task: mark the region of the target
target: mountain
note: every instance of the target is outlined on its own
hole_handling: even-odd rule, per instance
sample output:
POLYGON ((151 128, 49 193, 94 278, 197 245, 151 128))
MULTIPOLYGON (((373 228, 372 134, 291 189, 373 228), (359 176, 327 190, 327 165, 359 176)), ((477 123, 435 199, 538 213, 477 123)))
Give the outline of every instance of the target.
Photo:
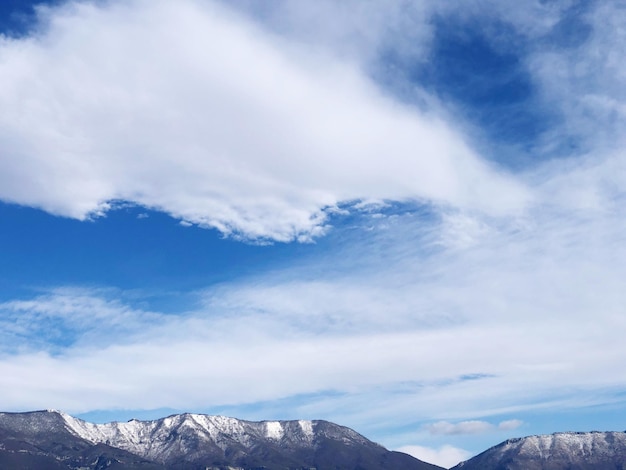
POLYGON ((13 470, 36 470, 85 469, 97 470, 110 469, 121 469, 164 470, 165 467, 133 454, 104 444, 90 442, 76 435, 69 430, 64 415, 54 412, 34 412, 30 413, 0 413, 0 469, 13 470))
POLYGON ((591 432, 589 433, 557 433, 550 435, 533 436, 508 440, 496 446, 489 449, 475 457, 454 467, 453 470, 620 470, 626 469, 626 432, 591 432))
POLYGON ((56 411, 38 411, 26 413, 0 413, 0 468, 14 470, 58 470, 62 469, 85 470, 119 469, 124 470, 224 470, 228 469, 305 470, 440 470, 442 468, 428 464, 403 453, 389 451, 348 428, 324 421, 273 421, 253 422, 224 417, 193 414, 183 414, 152 421, 133 420, 122 423, 93 424, 56 411))

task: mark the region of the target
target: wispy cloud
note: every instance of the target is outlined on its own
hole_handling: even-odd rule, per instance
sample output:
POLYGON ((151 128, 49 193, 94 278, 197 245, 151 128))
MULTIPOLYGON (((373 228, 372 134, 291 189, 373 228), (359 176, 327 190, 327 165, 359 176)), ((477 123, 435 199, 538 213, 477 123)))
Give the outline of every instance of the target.
POLYGON ((511 420, 501 421, 498 425, 498 429, 500 430, 507 431, 514 430, 518 428, 524 424, 523 421, 517 419, 513 419, 511 420))
POLYGON ((495 427, 492 424, 485 421, 473 420, 471 421, 463 421, 455 424, 445 421, 437 422, 427 426, 430 433, 435 434, 449 435, 464 434, 478 434, 490 431, 495 427))
POLYGON ((624 294, 621 284, 626 255, 621 239, 623 219, 620 213, 591 210, 563 213, 540 208, 534 218, 486 224, 489 229, 474 231, 469 239, 449 217, 423 224, 423 219, 411 213, 369 219, 370 230, 349 231, 351 243, 312 262, 212 287, 202 294, 203 304, 194 311, 165 316, 130 309, 119 302, 86 299, 81 292, 74 301, 65 294, 6 304, 5 308, 35 321, 44 311, 70 312, 75 328, 89 337, 98 322, 116 334, 100 338, 98 348, 85 341, 67 348, 63 354, 49 357, 44 352, 5 357, 0 368, 28 360, 30 365, 18 376, 32 379, 32 394, 22 385, 20 394, 5 403, 28 408, 55 401, 54 407, 81 410, 120 406, 151 407, 249 403, 333 390, 341 395, 309 404, 311 414, 346 413, 347 420, 396 417, 401 420, 461 420, 546 406, 565 407, 605 400, 625 382, 613 372, 626 357, 622 339, 624 294), (105 385, 102 393, 65 395, 85 373, 90 379, 85 386, 106 382, 112 373, 120 383, 105 385), (58 394, 43 394, 48 374, 55 373, 58 394), (345 402, 359 403, 362 399, 378 406, 352 407, 345 402), (258 379, 259 387, 232 386, 258 379), (564 389, 579 391, 573 395, 562 395, 564 389), (450 242, 462 234, 464 243, 450 242), (145 390, 154 390, 146 399, 145 390))
POLYGON ((625 67, 619 58, 625 54, 624 39, 626 35, 624 24, 626 13, 622 7, 609 0, 574 6, 560 17, 559 27, 554 32, 557 36, 549 48, 539 49, 528 57, 529 66, 543 93, 543 97, 560 111, 567 125, 553 129, 551 144, 556 145, 560 142, 567 142, 566 137, 589 152, 605 147, 622 147, 626 98, 624 87, 625 67))
POLYGON ((499 430, 508 431, 516 429, 524 423, 520 420, 511 420, 503 421, 496 425, 486 421, 477 420, 463 421, 455 423, 451 423, 447 421, 440 421, 427 425, 426 428, 431 434, 438 435, 480 434, 499 430))
POLYGON ((29 300, 16 300, 0 304, 0 322, 3 340, 0 353, 43 351, 56 352, 63 351, 69 348, 88 345, 92 347, 110 344, 116 338, 121 338, 125 341, 142 330, 147 325, 155 325, 164 320, 164 315, 130 308, 114 296, 115 290, 91 289, 59 288, 29 300))

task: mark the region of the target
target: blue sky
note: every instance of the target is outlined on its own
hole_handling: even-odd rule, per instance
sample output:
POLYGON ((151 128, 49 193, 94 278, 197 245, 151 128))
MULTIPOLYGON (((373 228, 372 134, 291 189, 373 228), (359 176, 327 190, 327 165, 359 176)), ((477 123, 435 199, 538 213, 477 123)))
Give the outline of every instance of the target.
POLYGON ((153 417, 184 411, 224 414, 247 419, 326 419, 349 426, 386 446, 449 466, 509 437, 569 430, 623 430, 626 402, 624 320, 626 261, 624 122, 626 114, 625 9, 615 2, 398 1, 222 2, 215 0, 103 0, 99 1, 3 2, 0 8, 0 370, 4 382, 0 408, 9 411, 55 408, 95 421, 153 417))

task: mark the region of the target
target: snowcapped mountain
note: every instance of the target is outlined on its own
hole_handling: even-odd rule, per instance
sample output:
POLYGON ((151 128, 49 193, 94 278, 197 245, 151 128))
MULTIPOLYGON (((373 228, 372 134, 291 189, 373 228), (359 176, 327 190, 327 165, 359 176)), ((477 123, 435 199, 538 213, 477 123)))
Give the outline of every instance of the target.
POLYGON ((107 468, 134 469, 262 469, 405 470, 433 470, 441 468, 420 461, 405 454, 389 451, 348 428, 324 421, 275 421, 253 422, 224 417, 193 414, 176 415, 153 421, 132 421, 120 423, 92 424, 57 411, 42 411, 27 413, 0 413, 0 468, 20 469, 35 468, 39 470, 58 469, 88 469, 99 470, 107 468))
POLYGON ((508 440, 455 467, 460 470, 610 470, 617 470, 626 469, 626 432, 590 432, 588 433, 557 433, 550 435, 533 436, 508 440))
MULTIPOLYGON (((172 457, 183 453, 190 456, 194 456, 209 452, 233 452, 234 448, 243 453, 264 442, 271 444, 280 444, 283 448, 311 448, 315 436, 313 430, 314 423, 310 421, 297 421, 281 422, 277 421, 257 422, 247 422, 232 418, 194 414, 177 415, 153 421, 143 421, 133 420, 121 423, 93 424, 62 414, 69 429, 78 436, 94 444, 101 443, 120 448, 149 459, 159 461, 167 461, 172 457)), ((367 440, 352 430, 345 429, 343 440, 357 444, 365 444, 367 440)))

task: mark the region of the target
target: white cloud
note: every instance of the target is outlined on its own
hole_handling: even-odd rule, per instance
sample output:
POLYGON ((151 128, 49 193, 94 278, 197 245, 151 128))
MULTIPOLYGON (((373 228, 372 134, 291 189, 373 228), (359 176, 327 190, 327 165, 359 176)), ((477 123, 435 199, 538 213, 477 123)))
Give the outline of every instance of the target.
POLYGON ((66 216, 81 218, 107 211, 111 200, 125 200, 167 212, 186 221, 251 238, 266 238, 279 240, 306 239, 324 232, 327 208, 358 199, 428 199, 441 203, 490 211, 505 211, 522 206, 527 196, 521 184, 491 168, 469 149, 460 135, 435 115, 402 105, 386 96, 355 66, 341 62, 319 49, 296 45, 211 2, 133 0, 129 2, 71 3, 45 10, 38 34, 23 39, 0 39, 0 137, 5 157, 0 160, 0 198, 66 216))
POLYGON ((431 434, 440 435, 474 434, 478 434, 487 432, 493 429, 493 425, 485 421, 475 420, 465 421, 456 423, 452 423, 445 421, 441 421, 428 425, 427 428, 431 434))
POLYGON ((523 423, 521 420, 514 419, 503 421, 496 425, 487 421, 477 420, 471 420, 454 423, 446 421, 439 421, 425 426, 429 433, 433 435, 453 435, 476 434, 481 434, 498 430, 503 431, 510 431, 519 428, 523 423))
POLYGON ((437 465, 446 468, 450 468, 457 464, 470 458, 472 454, 466 450, 449 445, 445 445, 438 448, 433 448, 415 445, 409 445, 396 449, 400 452, 403 452, 411 455, 423 461, 437 465))
POLYGON ((515 430, 516 429, 520 427, 524 424, 523 421, 516 419, 511 419, 513 420, 508 420, 500 422, 498 425, 498 429, 505 431, 515 430))

